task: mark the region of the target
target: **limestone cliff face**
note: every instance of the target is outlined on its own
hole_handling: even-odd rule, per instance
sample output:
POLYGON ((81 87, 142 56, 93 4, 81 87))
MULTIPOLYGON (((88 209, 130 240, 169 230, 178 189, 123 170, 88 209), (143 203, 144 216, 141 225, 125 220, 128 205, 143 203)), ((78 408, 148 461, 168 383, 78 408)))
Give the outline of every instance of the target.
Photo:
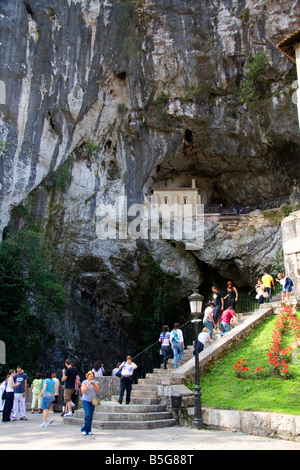
MULTIPOLYGON (((127 240, 101 242, 96 235, 96 210, 100 203, 114 203, 118 196, 127 196, 128 204, 144 202, 146 193, 157 186, 188 186, 194 177, 204 203, 248 203, 288 194, 292 179, 299 176, 298 160, 300 144, 296 106, 293 102, 295 71, 292 64, 274 47, 282 38, 299 27, 300 1, 218 0, 212 1, 200 0, 110 0, 2 0, 0 7, 0 80, 5 83, 5 103, 0 104, 0 231, 9 223, 12 207, 26 203, 34 191, 36 216, 43 220, 45 229, 49 230, 47 219, 55 211, 59 225, 54 235, 61 255, 66 259, 76 291, 75 299, 86 295, 89 299, 88 314, 99 328, 117 309, 113 329, 118 332, 118 317, 126 319, 129 298, 136 291, 142 271, 142 253, 150 251, 156 259, 164 259, 163 268, 179 273, 177 287, 182 296, 203 282, 201 263, 207 264, 226 277, 234 277, 241 285, 253 282, 263 265, 269 266, 275 252, 280 246, 280 228, 272 226, 265 229, 252 245, 252 255, 247 257, 248 242, 244 231, 235 238, 212 223, 208 224, 205 246, 202 251, 187 254, 180 244, 164 242, 151 243, 127 240), (255 83, 261 98, 255 105, 241 104, 237 96, 245 81, 251 60, 262 50, 267 51, 268 65, 255 83), (63 195, 55 195, 57 203, 54 207, 48 178, 69 158, 72 183, 63 195)), ((72 322, 76 324, 76 308, 72 322)))
POLYGON ((300 170, 294 164, 299 153, 296 107, 292 102, 292 65, 274 46, 280 39, 299 25, 299 1, 235 1, 134 1, 68 0, 46 1, 4 0, 1 4, 0 32, 1 78, 6 84, 6 104, 1 106, 1 137, 6 143, 6 152, 1 157, 1 229, 8 222, 11 204, 18 204, 52 170, 58 167, 75 148, 88 141, 97 143, 105 171, 115 169, 109 188, 116 185, 136 202, 143 199, 144 191, 152 188, 154 184, 187 183, 192 173, 207 202, 250 202, 287 193, 290 189, 289 178, 300 170), (250 58, 263 49, 268 52, 269 66, 261 80, 262 96, 260 104, 254 109, 238 104, 236 93, 248 68, 250 58), (164 102, 157 100, 163 93, 164 102))

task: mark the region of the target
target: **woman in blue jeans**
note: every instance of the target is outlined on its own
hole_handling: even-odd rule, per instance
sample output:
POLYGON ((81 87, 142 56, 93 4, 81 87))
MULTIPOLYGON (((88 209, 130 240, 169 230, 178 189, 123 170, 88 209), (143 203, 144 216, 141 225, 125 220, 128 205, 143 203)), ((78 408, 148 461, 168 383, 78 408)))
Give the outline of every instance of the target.
POLYGON ((174 368, 178 368, 178 361, 180 361, 181 362, 184 350, 184 340, 182 330, 179 329, 180 325, 179 323, 175 323, 174 328, 171 333, 170 339, 174 355, 174 368))
POLYGON ((94 412, 95 408, 92 402, 93 398, 96 394, 95 392, 99 392, 100 388, 98 383, 95 379, 94 372, 90 371, 86 375, 86 380, 82 384, 81 388, 82 396, 82 405, 84 412, 84 421, 81 430, 82 435, 86 436, 87 435, 91 435, 92 424, 94 412))

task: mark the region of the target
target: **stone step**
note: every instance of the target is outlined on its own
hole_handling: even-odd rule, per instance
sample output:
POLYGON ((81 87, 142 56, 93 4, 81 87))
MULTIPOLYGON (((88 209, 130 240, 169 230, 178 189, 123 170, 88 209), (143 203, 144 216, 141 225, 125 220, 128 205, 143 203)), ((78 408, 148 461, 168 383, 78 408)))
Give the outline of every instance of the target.
MULTIPOLYGON (((172 419, 172 413, 167 411, 159 412, 155 412, 151 411, 140 413, 142 412, 100 412, 98 411, 94 413, 94 422, 121 421, 150 421, 154 420, 156 421, 161 420, 172 419)), ((84 417, 84 410, 77 410, 74 415, 75 418, 80 418, 82 421, 84 417)), ((127 405, 128 409, 131 405, 127 405)))
MULTIPOLYGON (((160 404, 160 400, 158 398, 144 397, 132 397, 130 403, 130 405, 134 404, 135 405, 158 405, 160 404)), ((117 396, 112 396, 112 403, 116 404, 118 401, 119 397, 117 396)), ((123 400, 123 404, 125 402, 126 396, 125 396, 123 400)))
POLYGON ((162 364, 161 368, 157 368, 153 369, 153 373, 160 375, 171 374, 173 372, 174 368, 173 366, 171 369, 169 365, 167 369, 162 368, 164 367, 163 366, 162 364))
POLYGON ((131 393, 131 398, 136 398, 140 397, 147 398, 157 398, 157 389, 156 391, 152 390, 146 390, 144 389, 140 390, 136 388, 137 389, 133 389, 131 393))
POLYGON ((137 421, 128 421, 102 422, 103 423, 95 422, 95 428, 104 429, 122 429, 126 430, 130 429, 134 430, 157 429, 161 428, 174 426, 176 424, 175 419, 163 419, 165 420, 137 421))
MULTIPOLYGON (((136 430, 155 429, 174 426, 176 424, 174 419, 160 419, 162 420, 139 421, 97 421, 93 420, 93 428, 98 429, 113 429, 136 430)), ((82 424, 82 419, 80 418, 68 417, 63 419, 65 424, 81 426, 82 424)))
MULTIPOLYGON (((139 380, 138 384, 134 384, 132 387, 132 390, 139 390, 152 391, 156 392, 157 390, 157 386, 156 384, 140 383, 140 381, 139 380)), ((143 380, 142 378, 141 380, 143 380)))
MULTIPOLYGON (((139 384, 147 385, 145 384, 154 385, 178 385, 182 383, 182 381, 178 380, 178 377, 175 377, 171 374, 162 375, 158 374, 147 374, 147 377, 144 379, 139 379, 139 384)), ((175 368, 173 371, 174 372, 175 368)))
POLYGON ((144 378, 146 379, 139 379, 138 385, 150 386, 155 387, 160 384, 161 380, 161 378, 158 379, 154 378, 153 379, 149 378, 144 378))
POLYGON ((124 404, 120 405, 119 403, 109 402, 102 402, 101 406, 96 408, 95 412, 118 413, 143 413, 152 412, 156 413, 161 412, 165 412, 166 408, 165 405, 157 404, 148 405, 138 404, 134 404, 130 403, 129 405, 124 404))

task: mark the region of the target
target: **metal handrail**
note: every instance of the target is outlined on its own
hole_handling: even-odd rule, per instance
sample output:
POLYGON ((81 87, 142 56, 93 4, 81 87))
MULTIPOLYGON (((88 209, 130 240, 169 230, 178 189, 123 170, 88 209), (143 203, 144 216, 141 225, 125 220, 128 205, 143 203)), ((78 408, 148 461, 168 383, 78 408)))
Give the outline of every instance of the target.
POLYGON ((227 207, 220 204, 204 204, 204 214, 209 215, 233 215, 237 216, 244 215, 248 214, 258 209, 263 211, 273 209, 278 209, 281 205, 285 203, 290 204, 290 196, 285 196, 278 198, 270 199, 261 201, 255 204, 242 204, 231 207, 227 207))
MULTIPOLYGON (((154 359, 154 347, 158 345, 160 342, 158 339, 157 341, 149 346, 139 353, 133 357, 133 360, 135 360, 142 355, 147 352, 152 350, 152 355, 153 353, 152 360, 153 363, 154 359)), ((155 367, 155 365, 151 368, 148 369, 150 370, 143 370, 143 367, 139 367, 137 370, 138 375, 139 373, 139 378, 143 377, 143 371, 146 373, 150 371, 152 372, 155 367)), ((191 323, 191 320, 188 320, 187 322, 179 326, 181 327, 178 328, 182 329, 187 325, 191 323)), ((159 361, 161 365, 161 359, 160 361, 161 356, 159 356, 159 361)), ((158 364, 158 358, 156 358, 157 362, 157 366, 158 364)))
MULTIPOLYGON (((151 345, 135 356, 134 356, 132 360, 134 360, 148 350, 149 350, 153 347, 157 345, 160 341, 158 339, 156 342, 151 345)), ((191 322, 191 320, 188 321, 184 324, 179 327, 179 329, 181 329, 185 327, 185 326, 191 322)))

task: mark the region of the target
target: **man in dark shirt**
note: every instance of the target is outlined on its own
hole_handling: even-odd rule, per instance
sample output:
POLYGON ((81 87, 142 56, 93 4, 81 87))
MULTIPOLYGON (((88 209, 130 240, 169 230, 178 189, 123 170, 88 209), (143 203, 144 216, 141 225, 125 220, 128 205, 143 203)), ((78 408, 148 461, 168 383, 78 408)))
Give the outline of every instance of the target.
POLYGON ((64 416, 72 416, 72 396, 75 390, 75 383, 77 375, 77 371, 76 369, 72 367, 72 363, 68 358, 65 362, 66 369, 63 369, 62 372, 63 373, 62 382, 64 382, 64 399, 67 412, 64 416))
POLYGON ((213 315, 214 321, 217 326, 217 329, 219 326, 220 318, 222 313, 224 309, 224 299, 221 293, 216 286, 212 286, 213 298, 213 315))
POLYGON ((14 377, 14 383, 21 383, 16 389, 14 393, 14 404, 12 412, 13 421, 17 420, 18 412, 20 410, 20 420, 27 420, 26 415, 26 406, 25 402, 27 389, 27 376, 24 372, 22 366, 17 366, 17 373, 14 377))

